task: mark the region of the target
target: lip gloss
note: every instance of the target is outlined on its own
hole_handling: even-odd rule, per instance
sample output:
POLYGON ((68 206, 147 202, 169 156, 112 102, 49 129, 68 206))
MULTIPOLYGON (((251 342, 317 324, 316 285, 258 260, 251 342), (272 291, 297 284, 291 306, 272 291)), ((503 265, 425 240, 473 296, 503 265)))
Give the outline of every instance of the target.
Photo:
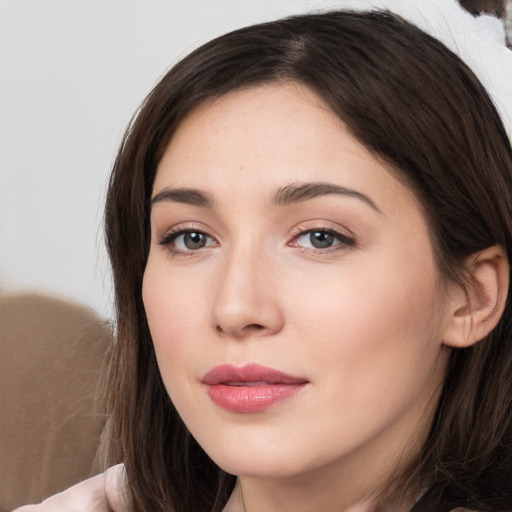
POLYGON ((254 364, 250 364, 242 367, 236 367, 232 365, 223 365, 215 367, 204 376, 202 381, 207 387, 207 392, 214 403, 226 410, 237 413, 252 413, 264 411, 273 405, 294 395, 304 388, 308 382, 306 379, 292 376, 271 368, 254 364))

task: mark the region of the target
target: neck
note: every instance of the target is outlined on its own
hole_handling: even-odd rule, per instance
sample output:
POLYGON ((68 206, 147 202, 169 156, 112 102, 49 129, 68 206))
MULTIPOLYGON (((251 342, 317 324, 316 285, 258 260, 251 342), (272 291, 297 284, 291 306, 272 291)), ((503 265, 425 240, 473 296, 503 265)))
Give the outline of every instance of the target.
POLYGON ((383 481, 381 485, 371 485, 367 479, 365 484, 346 478, 329 478, 334 475, 325 474, 329 471, 324 467, 321 474, 311 475, 304 475, 300 477, 277 479, 267 479, 244 477, 239 478, 233 493, 223 512, 257 512, 263 510, 267 512, 308 512, 319 510, 326 512, 409 512, 412 507, 417 496, 416 491, 403 495, 397 492, 391 494, 383 481))
POLYGON ((418 449, 423 443, 426 432, 411 440, 409 445, 404 448, 403 441, 390 433, 356 451, 319 468, 314 468, 293 476, 274 477, 239 475, 235 490, 224 512, 257 512, 263 510, 267 512, 309 512, 319 510, 326 512, 409 512, 419 492, 418 488, 405 492, 393 477, 401 476, 418 456, 418 449))
POLYGON ((285 496, 281 493, 272 493, 272 495, 266 495, 266 499, 251 500, 251 492, 246 489, 245 493, 250 495, 245 497, 241 482, 238 482, 228 503, 223 512, 252 512, 260 510, 271 512, 281 511, 308 512, 319 510, 327 512, 409 512, 414 504, 415 499, 410 497, 395 501, 387 500, 379 500, 372 498, 362 499, 351 504, 349 498, 344 497, 334 504, 331 497, 324 495, 310 495, 312 491, 291 493, 287 491, 285 496), (296 494, 292 498, 291 494, 296 494))

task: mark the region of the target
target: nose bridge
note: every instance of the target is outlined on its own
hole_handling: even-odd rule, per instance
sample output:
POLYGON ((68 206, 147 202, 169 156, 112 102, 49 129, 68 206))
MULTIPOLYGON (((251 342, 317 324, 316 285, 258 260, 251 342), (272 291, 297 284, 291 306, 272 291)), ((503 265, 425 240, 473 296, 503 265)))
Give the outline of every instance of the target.
POLYGON ((218 285, 213 306, 212 317, 213 324, 217 332, 239 338, 252 334, 266 335, 278 331, 282 326, 282 318, 277 291, 273 285, 274 265, 272 255, 266 250, 265 245, 247 237, 234 244, 225 254, 221 274, 218 278, 218 285))

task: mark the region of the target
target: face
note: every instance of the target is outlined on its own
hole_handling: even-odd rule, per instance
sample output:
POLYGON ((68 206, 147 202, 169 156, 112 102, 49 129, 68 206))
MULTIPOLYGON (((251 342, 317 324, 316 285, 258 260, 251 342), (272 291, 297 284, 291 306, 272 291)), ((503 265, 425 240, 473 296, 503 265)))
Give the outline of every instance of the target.
POLYGON ((260 86, 227 94, 198 108, 179 126, 159 165, 154 185, 151 224, 152 239, 143 285, 143 299, 161 374, 168 393, 189 430, 215 462, 228 472, 249 477, 289 477, 333 467, 375 468, 387 461, 394 464, 408 442, 427 427, 445 370, 446 354, 441 341, 451 313, 435 264, 426 221, 412 192, 385 166, 356 141, 345 127, 311 91, 296 84, 260 86))

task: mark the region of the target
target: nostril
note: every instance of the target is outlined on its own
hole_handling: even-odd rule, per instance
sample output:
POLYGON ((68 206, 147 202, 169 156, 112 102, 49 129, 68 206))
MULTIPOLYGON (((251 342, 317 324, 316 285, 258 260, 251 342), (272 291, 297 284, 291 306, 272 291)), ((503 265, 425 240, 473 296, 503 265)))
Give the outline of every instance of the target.
POLYGON ((264 326, 260 324, 250 324, 245 327, 246 330, 260 330, 264 329, 264 326))
MULTIPOLYGON (((245 333, 253 331, 260 331, 265 329, 265 326, 264 326, 260 324, 250 324, 243 326, 239 332, 241 335, 244 331, 245 333)), ((226 330, 219 325, 216 325, 215 329, 217 333, 223 333, 228 331, 226 330)))

